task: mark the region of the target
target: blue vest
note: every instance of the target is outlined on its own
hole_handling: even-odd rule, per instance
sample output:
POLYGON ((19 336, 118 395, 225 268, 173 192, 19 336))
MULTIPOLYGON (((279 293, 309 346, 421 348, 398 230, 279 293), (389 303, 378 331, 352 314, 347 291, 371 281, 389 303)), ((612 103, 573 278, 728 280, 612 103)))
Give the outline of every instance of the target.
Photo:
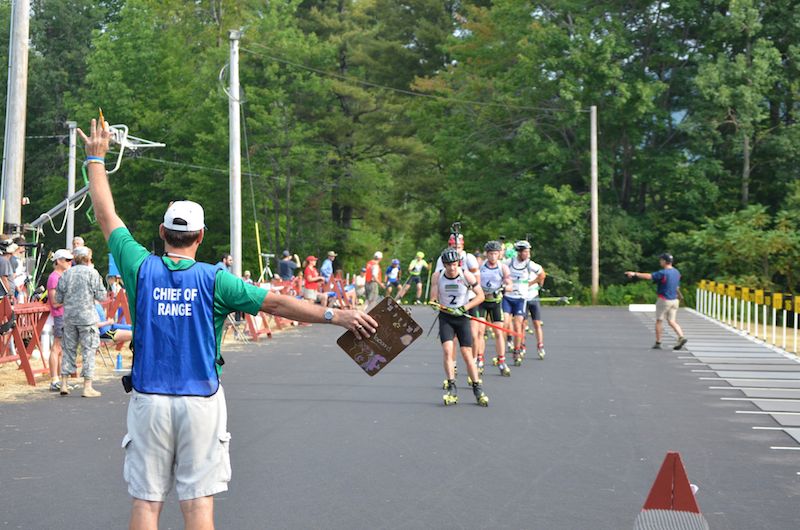
POLYGON ((160 257, 151 255, 142 264, 138 273, 135 316, 134 359, 131 376, 133 388, 140 393, 192 396, 210 396, 218 391, 219 379, 216 367, 216 339, 214 325, 214 290, 217 268, 209 264, 196 263, 186 270, 170 271, 160 257))

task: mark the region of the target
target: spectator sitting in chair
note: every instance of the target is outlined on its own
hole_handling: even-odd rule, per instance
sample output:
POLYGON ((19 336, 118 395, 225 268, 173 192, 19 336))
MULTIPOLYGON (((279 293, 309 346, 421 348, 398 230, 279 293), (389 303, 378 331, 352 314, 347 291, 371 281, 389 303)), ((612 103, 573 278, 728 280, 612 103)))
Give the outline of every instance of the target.
POLYGON ((131 341, 133 336, 131 325, 121 324, 116 323, 114 319, 107 317, 103 306, 99 303, 95 303, 95 307, 99 320, 97 325, 99 330, 100 339, 105 339, 112 340, 118 345, 131 341))

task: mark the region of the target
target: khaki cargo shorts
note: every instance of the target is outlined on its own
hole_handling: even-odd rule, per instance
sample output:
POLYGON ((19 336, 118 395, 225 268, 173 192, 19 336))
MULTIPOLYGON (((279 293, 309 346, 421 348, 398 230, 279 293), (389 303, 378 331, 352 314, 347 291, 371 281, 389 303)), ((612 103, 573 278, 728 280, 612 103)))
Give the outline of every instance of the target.
POLYGON ((231 475, 229 448, 230 435, 227 431, 227 413, 224 392, 221 385, 216 394, 210 397, 178 396, 133 393, 128 407, 127 420, 128 433, 123 438, 122 446, 125 450, 124 475, 131 496, 142 500, 163 502, 174 484, 180 501, 213 495, 227 490, 231 475))
POLYGON ((656 319, 660 321, 666 319, 668 321, 675 321, 677 317, 677 313, 679 305, 679 299, 669 300, 658 298, 656 305, 656 319))

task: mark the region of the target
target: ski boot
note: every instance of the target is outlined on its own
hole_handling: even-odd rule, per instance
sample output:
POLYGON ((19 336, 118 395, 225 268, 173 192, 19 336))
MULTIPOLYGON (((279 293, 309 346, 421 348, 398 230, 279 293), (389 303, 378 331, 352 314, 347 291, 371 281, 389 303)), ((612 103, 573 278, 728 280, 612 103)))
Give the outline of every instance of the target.
POLYGON ((484 374, 484 359, 482 356, 477 359, 476 367, 477 366, 480 375, 484 374))
POLYGON ((493 357, 492 362, 493 362, 493 366, 498 366, 500 361, 501 360, 497 357, 493 357))
POLYGON ((453 405, 458 403, 457 391, 456 384, 456 380, 446 380, 445 383, 445 390, 447 391, 443 396, 443 401, 445 406, 453 405))
POLYGON ((501 377, 502 376, 509 377, 511 374, 511 372, 507 365, 505 361, 505 358, 500 358, 496 364, 500 372, 501 377))
POLYGON ((483 381, 479 380, 471 384, 475 396, 477 404, 484 407, 488 407, 489 402, 489 398, 484 392, 482 386, 482 382, 483 381))
POLYGON ((522 365, 523 357, 521 350, 517 349, 516 348, 513 352, 513 358, 515 367, 516 366, 520 366, 522 365))
POLYGON ((542 360, 545 358, 546 353, 544 347, 544 345, 540 343, 537 347, 537 351, 539 359, 542 360))

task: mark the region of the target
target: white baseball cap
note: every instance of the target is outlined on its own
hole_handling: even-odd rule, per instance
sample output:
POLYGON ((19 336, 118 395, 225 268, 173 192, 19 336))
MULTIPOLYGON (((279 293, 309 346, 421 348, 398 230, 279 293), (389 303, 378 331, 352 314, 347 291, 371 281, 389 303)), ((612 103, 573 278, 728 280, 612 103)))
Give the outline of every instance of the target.
POLYGON ((71 252, 67 249, 59 249, 54 252, 51 259, 54 261, 61 259, 71 260, 74 258, 71 252))
POLYGON ((164 227, 171 230, 185 232, 199 231, 205 228, 204 219, 204 212, 202 206, 195 202, 191 201, 176 201, 171 203, 164 215, 164 227))
POLYGON ((376 251, 374 254, 374 259, 378 259, 378 260, 382 259, 383 255, 381 251, 376 251))

